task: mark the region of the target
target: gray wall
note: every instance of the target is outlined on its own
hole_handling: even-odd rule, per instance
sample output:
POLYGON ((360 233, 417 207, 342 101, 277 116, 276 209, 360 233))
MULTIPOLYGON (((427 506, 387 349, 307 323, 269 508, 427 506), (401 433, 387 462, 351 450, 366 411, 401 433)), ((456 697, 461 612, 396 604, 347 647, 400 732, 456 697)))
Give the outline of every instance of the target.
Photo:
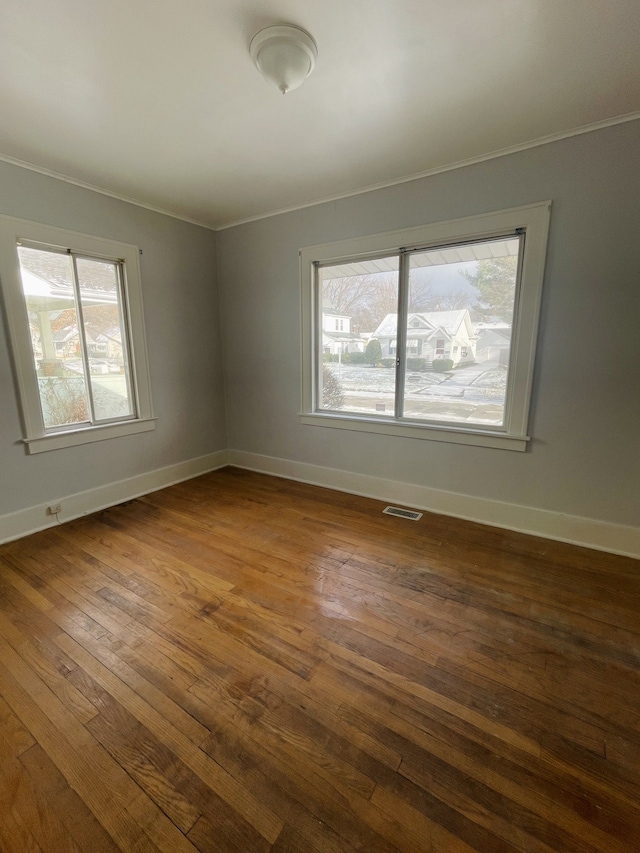
POLYGON ((141 270, 154 411, 158 419, 155 431, 29 456, 19 440, 22 434, 4 323, 0 323, 0 515, 39 504, 226 448, 216 270, 215 233, 0 161, 0 213, 67 228, 138 245, 142 249, 141 270))
POLYGON ((640 122, 632 122, 424 179, 231 228, 217 233, 229 447, 523 505, 633 526, 640 518, 640 122), (547 200, 554 201, 530 423, 531 448, 524 453, 350 432, 300 424, 300 308, 298 250, 304 246, 547 200))
POLYGON ((141 264, 154 408, 159 421, 154 432, 28 456, 19 440, 21 429, 4 325, 0 323, 0 516, 228 447, 632 526, 640 519, 640 331, 640 122, 633 122, 417 181, 232 228, 217 234, 5 163, 0 163, 0 212, 136 244, 143 249, 141 264), (334 430, 300 425, 300 305, 298 251, 302 246, 511 207, 550 198, 554 201, 530 428, 534 438, 527 454, 334 430), (222 345, 219 331, 216 244, 221 291, 222 345), (228 440, 225 431, 225 391, 227 404, 228 440))

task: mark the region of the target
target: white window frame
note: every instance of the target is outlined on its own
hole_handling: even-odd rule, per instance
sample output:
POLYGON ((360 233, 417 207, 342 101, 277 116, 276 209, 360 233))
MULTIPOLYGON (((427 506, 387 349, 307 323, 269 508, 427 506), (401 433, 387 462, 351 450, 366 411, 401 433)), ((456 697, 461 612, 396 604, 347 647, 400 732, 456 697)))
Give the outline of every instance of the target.
POLYGON ((23 440, 30 454, 134 434, 154 429, 155 423, 153 412, 144 321, 138 247, 56 227, 0 215, 0 287, 2 291, 24 431, 23 440), (70 251, 79 255, 120 262, 123 268, 123 307, 129 337, 130 375, 135 416, 119 421, 92 425, 83 424, 49 430, 44 425, 30 333, 28 314, 23 289, 17 248, 21 241, 70 251))
POLYGON ((551 201, 411 228, 307 247, 300 250, 302 337, 302 405, 300 418, 303 424, 405 437, 521 451, 525 451, 531 438, 527 433, 537 334, 550 218, 551 201), (325 412, 319 404, 318 381, 320 370, 318 359, 318 313, 320 309, 317 278, 318 265, 332 265, 388 255, 412 248, 423 249, 524 233, 524 245, 515 301, 504 426, 498 429, 453 424, 390 419, 347 412, 325 412))

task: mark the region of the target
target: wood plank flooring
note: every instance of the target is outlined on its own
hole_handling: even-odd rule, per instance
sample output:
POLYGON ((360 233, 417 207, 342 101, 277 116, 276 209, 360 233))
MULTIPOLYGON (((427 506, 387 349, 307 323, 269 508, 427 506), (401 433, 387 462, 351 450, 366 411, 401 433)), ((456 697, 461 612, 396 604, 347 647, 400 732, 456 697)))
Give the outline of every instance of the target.
POLYGON ((382 515, 383 503, 229 468, 0 547, 0 852, 5 853, 188 853, 551 853, 637 853, 640 849, 640 562, 427 514, 418 523, 382 515))

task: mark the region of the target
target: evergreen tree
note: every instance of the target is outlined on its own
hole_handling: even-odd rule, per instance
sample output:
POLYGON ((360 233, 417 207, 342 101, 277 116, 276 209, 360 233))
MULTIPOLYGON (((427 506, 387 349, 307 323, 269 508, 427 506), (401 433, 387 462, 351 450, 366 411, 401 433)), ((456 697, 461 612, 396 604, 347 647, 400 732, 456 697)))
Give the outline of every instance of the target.
POLYGON ((366 348, 365 355, 366 361, 374 367, 379 363, 382 357, 382 352, 380 343, 378 339, 372 338, 368 343, 366 348))
POLYGON ((474 314, 477 319, 491 322, 500 321, 511 323, 513 318, 513 312, 517 266, 517 257, 512 256, 482 260, 478 264, 476 272, 462 271, 461 273, 479 292, 479 296, 474 308, 474 314))
POLYGON ((322 372, 322 404, 324 409, 339 410, 344 406, 344 394, 340 383, 337 377, 328 365, 324 364, 322 372))

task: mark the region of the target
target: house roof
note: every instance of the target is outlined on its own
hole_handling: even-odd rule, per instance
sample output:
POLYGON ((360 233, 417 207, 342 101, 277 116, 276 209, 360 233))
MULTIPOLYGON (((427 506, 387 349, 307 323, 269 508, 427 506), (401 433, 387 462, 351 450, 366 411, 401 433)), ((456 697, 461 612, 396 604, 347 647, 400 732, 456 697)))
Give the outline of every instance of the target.
POLYGON ((95 336, 95 341, 101 343, 110 341, 121 342, 121 331, 119 327, 113 327, 103 331, 95 336))
POLYGON ((495 322, 480 322, 475 324, 476 331, 485 331, 489 330, 494 331, 505 331, 510 333, 513 324, 501 321, 497 321, 495 322))
MULTIPOLYGON (((24 294, 28 297, 33 297, 38 309, 44 311, 60 311, 61 309, 73 307, 75 303, 72 285, 52 281, 36 274, 22 265, 21 270, 21 276, 24 294)), ((82 299, 84 305, 104 304, 115 304, 117 300, 117 295, 115 291, 102 289, 90 289, 85 284, 82 288, 82 299)))
POLYGON ((45 311, 50 311, 73 307, 75 303, 71 287, 60 285, 35 274, 22 266, 21 275, 24 295, 28 297, 32 297, 37 304, 39 309, 45 311))
MULTIPOLYGON (((467 309, 450 311, 415 313, 409 313, 408 318, 409 328, 413 318, 419 318, 431 331, 441 330, 449 336, 454 336, 468 313, 467 309)), ((373 337, 396 337, 397 329, 397 314, 387 314, 373 334, 373 337)))
POLYGON ((506 329, 500 329, 485 328, 477 330, 476 335, 479 346, 496 345, 510 345, 511 337, 510 330, 506 329))
MULTIPOLYGON (((78 330, 76 325, 66 327, 65 329, 52 332, 52 341, 60 343, 68 341, 78 337, 78 330)), ((85 337, 88 343, 95 343, 104 342, 109 339, 103 334, 94 335, 89 328, 85 328, 85 337)))
POLYGON ((52 332, 51 336, 53 341, 59 343, 65 342, 74 338, 78 336, 78 332, 77 327, 73 326, 74 327, 68 327, 62 330, 52 332))
POLYGON ((0 75, 1 155, 137 202, 215 227, 356 192, 520 148, 635 115, 640 107, 640 73, 637 37, 640 27, 639 0, 509 0, 462 0, 446 3, 288 0, 280 4, 225 0, 181 4, 172 0, 132 3, 92 0, 81 5, 75 0, 29 3, 5 0, 0 46, 7 73, 0 75), (316 69, 300 89, 283 96, 260 76, 249 56, 249 41, 259 29, 284 21, 309 30, 319 45, 316 69))
POLYGON ((323 330, 323 337, 332 339, 337 341, 352 340, 361 340, 362 336, 357 333, 352 333, 335 331, 331 330, 332 331, 323 330))

